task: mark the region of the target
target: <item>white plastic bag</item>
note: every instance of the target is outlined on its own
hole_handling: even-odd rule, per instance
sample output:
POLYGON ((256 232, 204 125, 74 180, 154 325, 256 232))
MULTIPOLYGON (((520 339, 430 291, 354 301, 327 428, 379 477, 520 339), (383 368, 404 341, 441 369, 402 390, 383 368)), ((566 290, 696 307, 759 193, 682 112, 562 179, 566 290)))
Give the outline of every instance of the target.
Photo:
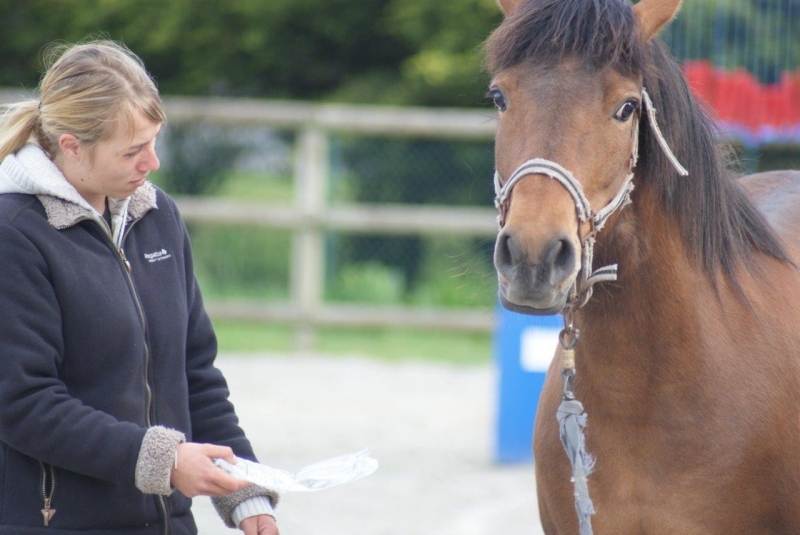
POLYGON ((222 459, 215 459, 214 464, 232 476, 278 492, 303 492, 323 490, 335 486, 351 482, 374 473, 378 467, 378 461, 369 456, 371 449, 367 448, 356 453, 337 457, 313 464, 300 469, 292 473, 267 466, 237 457, 237 464, 232 464, 222 459))

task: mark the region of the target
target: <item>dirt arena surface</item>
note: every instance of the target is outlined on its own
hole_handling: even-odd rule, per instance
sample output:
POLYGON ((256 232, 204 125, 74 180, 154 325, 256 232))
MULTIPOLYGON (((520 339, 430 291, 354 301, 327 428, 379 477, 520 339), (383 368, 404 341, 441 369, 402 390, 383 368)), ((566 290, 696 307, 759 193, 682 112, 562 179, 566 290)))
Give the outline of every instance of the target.
MULTIPOLYGON (((491 366, 459 366, 410 362, 390 363, 361 358, 278 355, 221 355, 217 363, 228 379, 237 411, 262 463, 291 471, 312 463, 370 447, 381 466, 375 474, 356 482, 315 493, 285 493, 276 512, 282 535, 542 535, 536 503, 533 465, 495 465, 492 460, 496 398, 496 372, 491 366)), ((224 527, 207 498, 197 498, 193 507, 201 535, 236 533, 224 527)))

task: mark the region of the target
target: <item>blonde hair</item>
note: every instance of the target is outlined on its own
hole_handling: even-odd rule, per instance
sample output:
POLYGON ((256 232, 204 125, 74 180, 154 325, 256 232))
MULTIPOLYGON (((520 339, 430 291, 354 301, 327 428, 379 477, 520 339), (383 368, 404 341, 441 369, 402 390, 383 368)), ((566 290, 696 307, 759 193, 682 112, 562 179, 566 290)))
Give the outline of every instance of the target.
POLYGON ((112 136, 120 124, 132 128, 134 113, 140 112, 159 124, 165 121, 163 106, 155 84, 139 58, 122 44, 107 40, 98 40, 74 45, 52 45, 45 54, 46 71, 39 85, 40 100, 27 100, 6 106, 0 118, 0 161, 30 142, 37 143, 54 158, 58 156, 60 135, 69 133, 90 147, 112 136))

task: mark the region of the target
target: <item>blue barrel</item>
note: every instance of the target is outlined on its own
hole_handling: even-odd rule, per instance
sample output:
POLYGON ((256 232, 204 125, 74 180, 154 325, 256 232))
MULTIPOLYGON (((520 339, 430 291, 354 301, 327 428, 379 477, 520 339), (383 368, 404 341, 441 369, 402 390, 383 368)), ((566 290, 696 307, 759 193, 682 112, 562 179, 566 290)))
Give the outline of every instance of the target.
POLYGON ((533 458, 532 449, 533 426, 537 407, 547 370, 554 355, 558 341, 558 334, 563 327, 562 315, 550 316, 529 316, 515 313, 498 306, 494 342, 495 359, 499 373, 495 454, 495 462, 506 463, 532 462, 533 458))

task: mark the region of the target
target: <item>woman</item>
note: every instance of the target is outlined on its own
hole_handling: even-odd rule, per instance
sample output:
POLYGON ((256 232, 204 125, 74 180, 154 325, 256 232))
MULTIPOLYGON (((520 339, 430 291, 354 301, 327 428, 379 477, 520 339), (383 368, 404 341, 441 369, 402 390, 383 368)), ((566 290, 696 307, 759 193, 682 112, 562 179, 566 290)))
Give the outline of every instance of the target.
POLYGON ((252 534, 274 535, 278 532, 272 511, 278 494, 234 479, 212 464, 212 459, 255 458, 251 446, 238 424, 223 375, 214 367, 216 339, 193 274, 192 256, 186 229, 172 199, 146 181, 159 166, 154 143, 166 119, 156 87, 140 60, 125 47, 109 41, 98 41, 61 49, 40 83, 41 99, 8 106, 0 121, 0 331, 0 533, 71 532, 181 534, 198 532, 190 512, 191 496, 209 495, 226 524, 252 534))

